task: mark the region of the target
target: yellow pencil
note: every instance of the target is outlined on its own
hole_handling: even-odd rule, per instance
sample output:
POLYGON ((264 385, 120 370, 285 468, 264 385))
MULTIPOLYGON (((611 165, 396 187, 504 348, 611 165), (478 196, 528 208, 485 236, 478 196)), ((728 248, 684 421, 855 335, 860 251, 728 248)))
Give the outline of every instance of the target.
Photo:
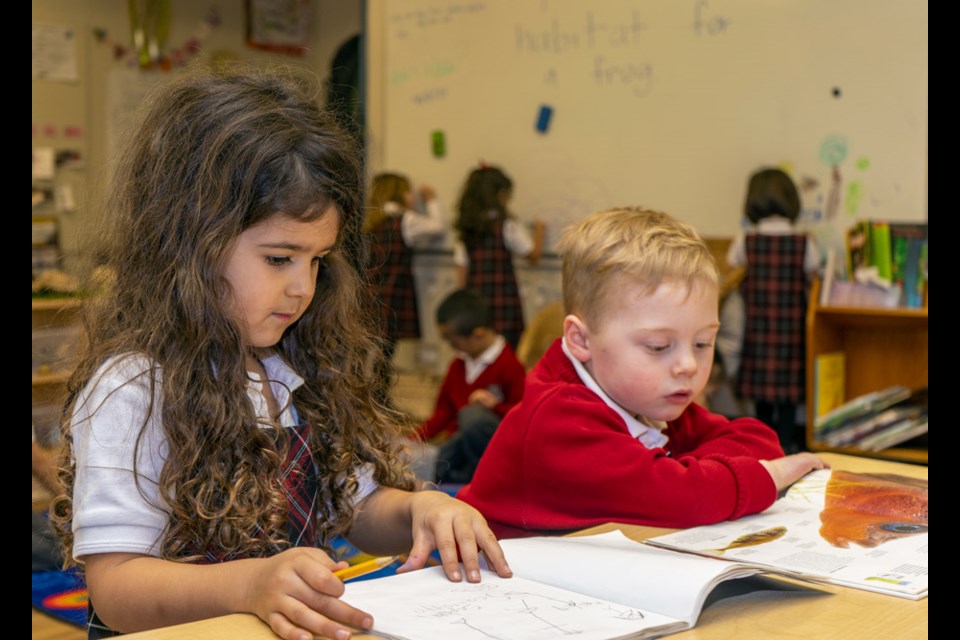
POLYGON ((390 556, 386 557, 378 557, 347 568, 335 571, 334 575, 343 581, 370 573, 384 567, 397 560, 397 556, 390 556))

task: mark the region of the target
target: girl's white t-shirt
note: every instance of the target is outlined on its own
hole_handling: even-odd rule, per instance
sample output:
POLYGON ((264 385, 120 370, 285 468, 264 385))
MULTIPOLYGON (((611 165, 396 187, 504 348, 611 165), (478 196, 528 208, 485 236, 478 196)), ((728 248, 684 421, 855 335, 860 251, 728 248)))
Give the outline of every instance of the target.
MULTIPOLYGON (((160 426, 162 372, 145 356, 138 354, 111 357, 102 365, 78 398, 72 419, 74 458, 77 462, 73 499, 74 558, 100 553, 132 553, 159 556, 159 541, 169 516, 159 506, 157 481, 168 452, 167 442, 160 426), (156 379, 153 411, 143 426, 150 399, 150 381, 156 379)), ((277 354, 262 361, 278 404, 286 407, 280 418, 283 427, 296 425, 297 417, 289 401, 290 393, 304 382, 277 354)), ((358 490, 353 499, 355 505, 376 489, 372 467, 366 465, 358 470, 358 490)), ((259 380, 251 380, 247 393, 259 418, 269 416, 259 380)))

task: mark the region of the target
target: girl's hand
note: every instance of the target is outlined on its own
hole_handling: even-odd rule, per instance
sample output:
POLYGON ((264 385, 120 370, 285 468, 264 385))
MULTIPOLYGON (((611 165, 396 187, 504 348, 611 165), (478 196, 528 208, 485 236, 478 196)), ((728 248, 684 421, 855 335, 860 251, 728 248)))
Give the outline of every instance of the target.
POLYGON ((423 568, 432 549, 438 548, 446 576, 452 581, 459 582, 462 578, 460 567, 460 559, 469 582, 480 582, 478 551, 482 551, 493 569, 502 577, 512 577, 512 572, 507 563, 500 545, 481 514, 471 506, 440 491, 430 490, 413 493, 411 505, 413 544, 406 562, 396 572, 401 573, 423 568))
POLYGON ((533 248, 530 253, 526 256, 526 260, 532 265, 537 265, 542 257, 546 228, 545 223, 539 219, 535 219, 532 224, 533 248))
POLYGON ((346 562, 335 562, 324 552, 315 548, 297 547, 268 558, 250 560, 258 565, 247 583, 247 611, 251 611, 268 624, 275 633, 285 640, 312 640, 315 635, 342 640, 348 639, 352 633, 351 629, 370 630, 374 624, 371 615, 353 607, 339 599, 345 591, 341 580, 333 575, 333 571, 348 567, 346 562))
POLYGON ((787 488, 810 471, 829 468, 829 464, 818 456, 809 452, 803 452, 771 460, 759 460, 760 464, 766 468, 775 483, 778 493, 787 488))

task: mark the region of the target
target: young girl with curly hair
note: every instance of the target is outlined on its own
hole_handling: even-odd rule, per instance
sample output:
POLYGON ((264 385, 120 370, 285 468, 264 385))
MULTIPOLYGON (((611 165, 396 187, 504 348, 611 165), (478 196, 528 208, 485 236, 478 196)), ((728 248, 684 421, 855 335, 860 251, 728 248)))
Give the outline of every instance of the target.
POLYGON ((371 353, 377 352, 368 291, 362 276, 361 228, 363 221, 361 156, 353 141, 317 103, 317 82, 290 70, 186 70, 145 98, 145 117, 121 154, 105 220, 110 235, 102 259, 116 276, 112 286, 86 308, 86 345, 70 381, 64 425, 63 494, 52 509, 69 560, 83 566, 91 603, 90 637, 104 637, 236 612, 254 613, 284 639, 348 638, 352 629, 371 629, 373 617, 339 599, 345 588, 333 572, 347 564, 332 557, 331 540, 340 534, 369 554, 407 554, 400 572, 421 568, 435 547, 450 580, 479 581, 478 553, 482 550, 500 575, 511 574, 496 539, 478 511, 438 491, 413 492, 413 476, 400 461, 400 443, 410 423, 375 400, 377 390, 368 373, 371 353))

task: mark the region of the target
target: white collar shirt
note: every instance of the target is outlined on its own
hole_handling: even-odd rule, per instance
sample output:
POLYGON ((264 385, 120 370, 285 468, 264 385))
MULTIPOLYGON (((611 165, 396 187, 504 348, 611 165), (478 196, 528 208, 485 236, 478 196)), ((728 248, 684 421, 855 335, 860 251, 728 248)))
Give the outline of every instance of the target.
POLYGON ((650 420, 640 417, 635 417, 614 401, 605 393, 582 363, 570 354, 564 337, 561 344, 564 353, 573 365, 579 377, 586 387, 596 394, 623 419, 631 435, 648 448, 663 447, 668 441, 668 437, 661 431, 666 427, 665 423, 650 420))
POLYGON ((475 359, 463 352, 459 352, 459 357, 464 360, 465 366, 465 376, 467 384, 472 384, 486 368, 496 361, 499 357, 505 346, 506 342, 504 336, 498 335, 490 346, 475 359))

